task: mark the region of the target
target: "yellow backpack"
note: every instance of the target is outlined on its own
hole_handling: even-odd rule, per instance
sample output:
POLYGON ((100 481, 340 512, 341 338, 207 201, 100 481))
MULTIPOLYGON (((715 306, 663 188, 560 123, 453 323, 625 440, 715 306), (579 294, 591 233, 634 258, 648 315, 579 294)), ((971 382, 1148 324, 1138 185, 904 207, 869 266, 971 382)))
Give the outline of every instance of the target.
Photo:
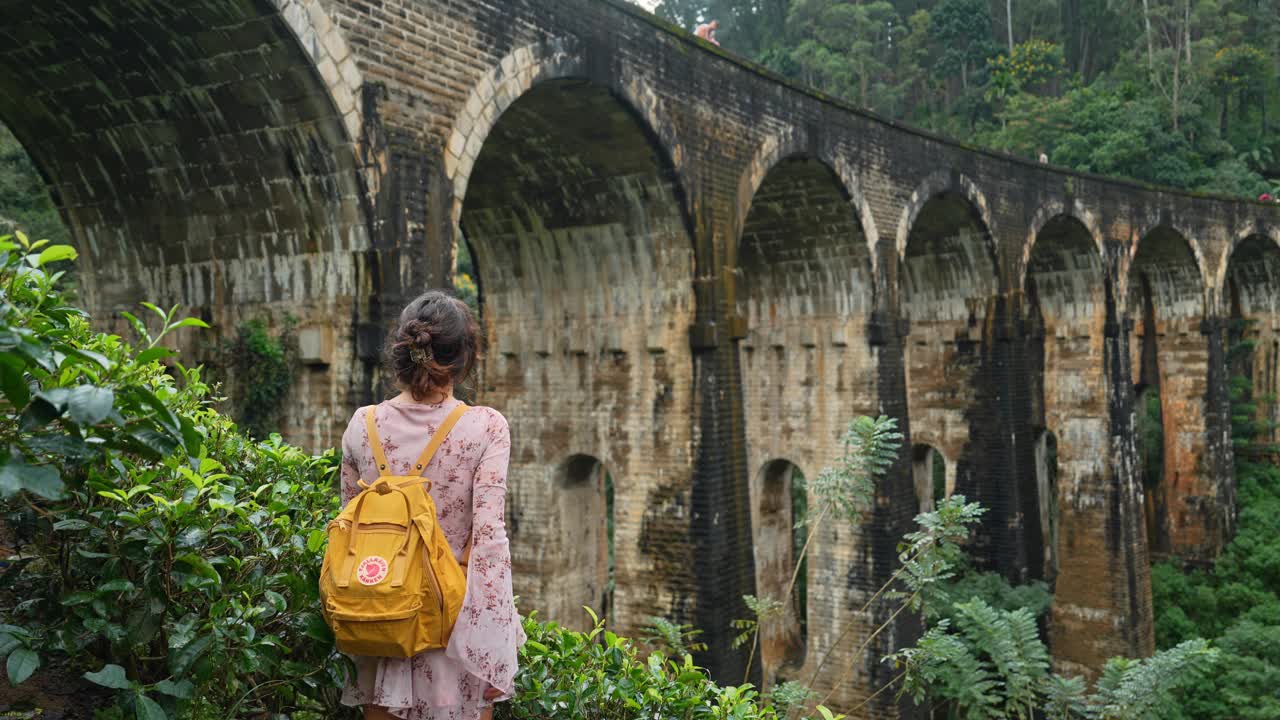
POLYGON ((359 481, 363 489, 327 527, 328 541, 320 576, 320 591, 324 615, 335 636, 338 650, 353 655, 381 657, 410 657, 426 650, 446 647, 465 595, 466 577, 438 524, 435 505, 428 491, 432 482, 421 475, 446 436, 469 407, 460 403, 443 422, 415 464, 415 474, 400 476, 386 474, 389 465, 376 431, 373 406, 366 413, 368 436, 381 475, 371 484, 359 481))

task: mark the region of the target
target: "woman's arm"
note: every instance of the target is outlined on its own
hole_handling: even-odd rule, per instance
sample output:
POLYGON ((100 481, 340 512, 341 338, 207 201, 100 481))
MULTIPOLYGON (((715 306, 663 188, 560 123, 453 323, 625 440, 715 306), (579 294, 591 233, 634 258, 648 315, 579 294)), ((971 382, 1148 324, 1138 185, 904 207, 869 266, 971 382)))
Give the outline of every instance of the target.
POLYGON ((487 445, 476 469, 473 481, 471 553, 468 568, 467 594, 448 649, 449 656, 461 662, 468 671, 499 691, 497 697, 487 692, 489 699, 508 697, 513 690, 517 651, 524 638, 512 591, 510 550, 504 522, 506 479, 511 447, 508 425, 500 413, 486 409, 489 414, 485 429, 487 445))

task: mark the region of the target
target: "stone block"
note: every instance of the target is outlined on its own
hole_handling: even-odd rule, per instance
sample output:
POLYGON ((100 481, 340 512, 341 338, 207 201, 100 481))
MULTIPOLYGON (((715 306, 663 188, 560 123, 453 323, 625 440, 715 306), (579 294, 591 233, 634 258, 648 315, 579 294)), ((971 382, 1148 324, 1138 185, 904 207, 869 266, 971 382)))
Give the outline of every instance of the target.
POLYGON ((300 328, 297 333, 298 353, 300 362, 307 365, 326 366, 332 364, 334 339, 332 326, 326 325, 315 325, 300 328))

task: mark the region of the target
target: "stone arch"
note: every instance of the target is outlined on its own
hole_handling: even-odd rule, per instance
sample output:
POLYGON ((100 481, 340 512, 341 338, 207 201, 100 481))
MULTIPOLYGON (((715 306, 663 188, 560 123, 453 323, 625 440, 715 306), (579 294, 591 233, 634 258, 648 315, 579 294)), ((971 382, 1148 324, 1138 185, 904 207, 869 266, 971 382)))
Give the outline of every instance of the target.
POLYGON ((1130 344, 1146 522, 1150 557, 1156 560, 1170 556, 1206 554, 1215 542, 1213 528, 1220 525, 1218 511, 1221 478, 1214 478, 1209 445, 1211 343, 1205 323, 1210 298, 1204 256, 1196 240, 1169 223, 1160 223, 1143 234, 1131 250, 1124 269, 1121 302, 1134 327, 1130 344))
MULTIPOLYGON (((302 307, 301 326, 320 325, 339 336, 350 332, 361 279, 351 259, 369 246, 361 180, 353 137, 360 124, 357 91, 361 80, 342 35, 315 0, 275 0, 270 3, 177 3, 143 0, 92 13, 70 0, 50 0, 25 10, 26 33, 0 64, 2 118, 38 165, 91 273, 83 274, 83 298, 100 326, 122 328, 116 313, 146 299, 164 306, 176 304, 210 322, 220 334, 249 318, 278 319, 302 307), (186 32, 191 28, 219 28, 217 33, 186 32)), ((311 373, 305 382, 320 384, 282 429, 288 439, 320 447, 330 444, 346 421, 347 389, 326 390, 328 371, 311 373)), ((327 364, 347 377, 356 365, 352 343, 338 343, 327 364)), ((193 362, 211 361, 193 335, 181 334, 174 340, 193 362)))
POLYGON ((1098 575, 1097 548, 1088 542, 1091 530, 1110 517, 1103 502, 1116 482, 1109 472, 1105 449, 1111 446, 1111 405, 1117 391, 1109 380, 1106 348, 1108 323, 1115 328, 1114 303, 1109 303, 1109 279, 1097 224, 1077 205, 1073 208, 1054 201, 1038 212, 1024 251, 1021 273, 1026 374, 1019 386, 1029 388, 1030 424, 1026 494, 1034 500, 1023 511, 1036 514, 1039 535, 1033 545, 1039 552, 1026 558, 1055 591, 1051 627, 1057 646, 1069 658, 1080 652, 1071 637, 1072 617, 1084 616, 1099 604, 1093 583, 1106 580, 1098 575))
MULTIPOLYGON (((593 78, 626 102, 637 116, 643 119, 648 131, 658 138, 663 152, 677 175, 683 178, 686 154, 671 125, 666 120, 661 100, 643 77, 626 66, 605 74, 591 72, 594 66, 579 42, 573 38, 557 37, 517 48, 508 54, 473 87, 463 108, 454 119, 444 151, 445 172, 453 187, 452 218, 455 232, 459 229, 463 205, 477 158, 490 133, 510 106, 540 83, 575 78, 593 78)), ((681 187, 682 202, 687 206, 687 197, 681 187)))
POLYGON ((1105 310, 1106 284, 1108 280, 1102 241, 1096 222, 1087 214, 1071 211, 1055 213, 1043 218, 1037 217, 1024 248, 1020 272, 1019 287, 1027 300, 1029 312, 1038 311, 1047 317, 1036 318, 1035 322, 1051 321, 1055 323, 1084 324, 1086 330, 1101 330, 1101 320, 1094 322, 1105 310))
POLYGON ((742 218, 736 259, 738 314, 755 327, 767 319, 812 317, 855 318, 869 314, 874 305, 874 243, 865 231, 856 199, 828 161, 812 154, 801 152, 777 157, 758 183, 742 218))
POLYGON ((360 140, 363 121, 363 110, 360 100, 360 89, 364 81, 343 34, 327 13, 319 0, 270 0, 292 30, 303 48, 311 59, 333 98, 334 104, 342 115, 349 139, 354 142, 360 140))
POLYGON ((1092 242, 1102 268, 1106 270, 1104 236, 1099 219, 1077 199, 1072 199, 1070 206, 1058 199, 1053 199, 1041 206, 1033 215, 1027 237, 1023 244, 1017 287, 1025 291, 1027 275, 1034 249, 1041 233, 1050 222, 1059 222, 1063 218, 1068 218, 1077 222, 1085 231, 1092 242))
POLYGON ((1015 326, 1014 305, 1002 290, 1002 275, 985 200, 974 185, 957 172, 932 174, 911 197, 899 228, 895 304, 898 317, 906 322, 903 351, 907 407, 913 440, 930 437, 945 456, 954 460, 955 490, 984 504, 989 510, 975 536, 974 555, 978 565, 1022 582, 1032 569, 1026 558, 1039 534, 1028 514, 1034 500, 1026 492, 1030 481, 1018 470, 1028 455, 1015 438, 1026 428, 1025 420, 1016 414, 1022 405, 1023 377, 1013 378, 1013 368, 1021 368, 1005 329, 1015 326))
MULTIPOLYGON (((797 535, 798 524, 803 518, 804 509, 794 501, 803 490, 805 476, 799 465, 783 458, 774 458, 764 463, 757 473, 755 485, 759 490, 754 500, 756 581, 756 596, 783 599, 792 576, 797 571, 796 561, 803 542, 797 535)), ((807 577, 798 577, 798 581, 787 602, 785 616, 762 625, 760 637, 759 660, 765 676, 765 687, 773 685, 780 672, 794 671, 804 665, 807 641, 807 577)), ((803 575, 808 568, 802 566, 799 570, 803 575)))
POLYGON ((1265 223, 1257 222, 1250 222, 1245 227, 1234 234, 1229 242, 1224 244, 1216 268, 1213 287, 1217 289, 1220 295, 1218 306, 1225 312, 1229 312, 1229 304, 1230 300, 1227 296, 1227 283, 1230 272, 1230 266, 1238 248, 1243 244, 1257 238, 1266 238, 1280 247, 1280 227, 1265 223))
POLYGON ((896 241, 898 272, 895 298, 899 313, 914 321, 908 306, 926 286, 924 275, 930 273, 927 268, 913 268, 912 257, 933 257, 933 273, 946 297, 932 298, 926 303, 939 311, 928 315, 938 319, 955 319, 965 314, 972 316, 977 309, 971 305, 978 298, 984 302, 999 291, 1000 271, 989 204, 976 185, 961 173, 940 171, 929 176, 912 194, 903 210, 896 241), (963 232, 953 237, 947 234, 952 226, 960 227, 963 232), (913 253, 911 248, 923 246, 923 251, 913 253), (935 222, 939 227, 926 227, 935 222), (966 292, 972 297, 960 297, 966 292))
POLYGON ((1275 399, 1280 393, 1280 233, 1270 227, 1253 225, 1232 241, 1221 264, 1218 285, 1220 313, 1227 321, 1225 356, 1229 383, 1238 375, 1250 381, 1247 388, 1242 387, 1237 390, 1248 395, 1241 399, 1256 406, 1253 427, 1248 430, 1259 443, 1275 443, 1280 437, 1276 430, 1280 417, 1280 406, 1275 399))
POLYGON ((1124 314, 1132 315, 1137 309, 1133 304, 1136 287, 1133 281, 1134 271, 1140 271, 1147 261, 1183 276, 1179 282, 1170 284, 1168 289, 1173 290, 1178 286, 1179 314, 1197 313, 1203 315, 1208 309, 1209 293, 1208 272, 1205 255, 1195 237, 1180 227, 1173 224, 1163 222, 1155 225, 1133 239, 1117 282, 1117 300, 1124 314), (1194 293, 1190 292, 1192 279, 1198 287, 1198 308, 1192 309, 1194 293), (1186 261, 1188 256, 1178 252, 1178 248, 1185 248, 1191 261, 1190 265, 1186 261))
POLYGON ((873 277, 877 264, 878 233, 871 208, 863 192, 856 170, 844 154, 834 153, 827 148, 815 149, 806 134, 794 128, 789 128, 784 131, 766 136, 739 178, 735 207, 733 237, 737 240, 732 247, 733 256, 729 264, 736 266, 738 262, 743 229, 760 187, 768 175, 779 163, 788 158, 807 155, 828 166, 840 181, 854 208, 870 251, 873 277))
MULTIPOLYGON (((458 213, 458 232, 471 248, 482 295, 482 322, 490 350, 482 368, 481 401, 504 411, 513 427, 525 427, 537 452, 511 467, 512 512, 536 512, 554 501, 554 489, 545 480, 570 449, 604 460, 613 476, 627 480, 617 487, 615 629, 637 633, 651 614, 687 621, 699 598, 688 544, 694 437, 694 359, 688 336, 695 317, 694 245, 676 169, 645 119, 610 86, 580 75, 568 58, 558 64, 569 77, 550 78, 525 70, 527 90, 505 104, 501 117, 483 128, 458 213)), ((523 542, 513 545, 514 579, 529 607, 554 606, 558 590, 540 579, 556 571, 553 555, 540 552, 539 533, 552 532, 527 523, 523 542)))
POLYGON ((919 184, 909 197, 901 214, 896 234, 895 249, 899 262, 904 258, 910 234, 924 208, 935 198, 944 194, 956 194, 967 200, 980 220, 993 263, 998 263, 994 239, 997 232, 990 206, 984 194, 973 180, 960 172, 940 170, 929 175, 919 184))
POLYGON ((543 550, 557 561, 540 581, 547 590, 542 600, 547 618, 572 627, 589 627, 591 623, 581 607, 590 607, 602 618, 608 618, 612 609, 612 538, 609 531, 613 527, 610 473, 602 461, 591 454, 577 453, 570 455, 555 467, 552 479, 553 515, 543 521, 551 532, 543 541, 543 550))

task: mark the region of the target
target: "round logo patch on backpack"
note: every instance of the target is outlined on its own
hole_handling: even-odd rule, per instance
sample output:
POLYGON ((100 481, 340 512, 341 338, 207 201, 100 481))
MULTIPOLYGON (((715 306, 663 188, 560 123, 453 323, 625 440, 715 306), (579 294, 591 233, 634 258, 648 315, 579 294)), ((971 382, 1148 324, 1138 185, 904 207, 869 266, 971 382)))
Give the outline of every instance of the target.
POLYGON ((368 556, 358 565, 356 573, 357 578, 362 585, 370 586, 378 584, 385 579, 389 571, 389 564, 387 560, 379 556, 368 556))

